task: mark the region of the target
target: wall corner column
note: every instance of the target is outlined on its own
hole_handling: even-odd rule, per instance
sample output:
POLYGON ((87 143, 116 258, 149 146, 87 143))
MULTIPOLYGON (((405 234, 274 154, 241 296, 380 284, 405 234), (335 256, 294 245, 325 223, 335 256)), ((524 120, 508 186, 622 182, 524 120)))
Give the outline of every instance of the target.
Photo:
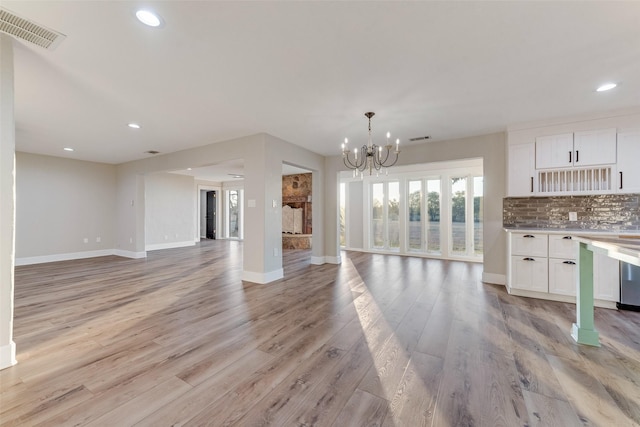
POLYGON ((14 106, 14 80, 12 39, 8 35, 0 34, 0 370, 9 367, 17 363, 16 356, 16 348, 13 339, 14 282, 15 246, 15 131, 14 106))

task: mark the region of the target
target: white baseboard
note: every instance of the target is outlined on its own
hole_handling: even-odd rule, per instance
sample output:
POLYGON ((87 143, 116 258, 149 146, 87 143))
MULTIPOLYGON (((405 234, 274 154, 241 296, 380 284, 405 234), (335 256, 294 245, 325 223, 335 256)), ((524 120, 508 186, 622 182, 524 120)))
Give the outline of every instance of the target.
POLYGON ((146 245, 146 251, 151 251, 156 250, 176 248, 192 246, 196 244, 194 240, 189 240, 191 241, 173 242, 169 243, 153 244, 146 245))
POLYGON ((313 256, 311 258, 311 264, 316 265, 322 265, 326 263, 331 264, 341 264, 341 257, 339 256, 335 257, 329 256, 325 256, 321 257, 313 256))
MULTIPOLYGON (((512 295, 539 299, 576 304, 576 296, 554 294, 550 293, 531 291, 513 288, 507 288, 509 294, 512 295)), ((594 306, 596 307, 617 310, 616 302, 598 299, 594 299, 594 306)))
POLYGON ((7 368, 16 364, 17 362, 16 357, 16 349, 15 342, 11 341, 11 342, 7 344, 0 347, 0 370, 7 368))
POLYGON ((266 284, 280 279, 284 277, 284 273, 282 268, 271 272, 265 273, 252 272, 248 271, 243 271, 242 276, 242 280, 254 283, 262 284, 266 284))
POLYGON ((487 283, 501 285, 506 285, 506 275, 490 273, 483 272, 482 275, 482 282, 487 283))
POLYGON ((114 255, 128 258, 137 259, 145 258, 148 256, 147 255, 146 251, 139 252, 129 251, 119 249, 115 249, 113 253, 114 255))
POLYGON ((341 256, 334 256, 336 257, 330 256, 325 256, 324 258, 325 262, 330 264, 334 264, 338 265, 342 263, 341 258, 341 256))
POLYGON ((72 260, 105 256, 114 255, 114 249, 106 249, 104 250, 88 251, 82 252, 58 254, 30 257, 15 258, 15 265, 18 266, 54 262, 72 260))

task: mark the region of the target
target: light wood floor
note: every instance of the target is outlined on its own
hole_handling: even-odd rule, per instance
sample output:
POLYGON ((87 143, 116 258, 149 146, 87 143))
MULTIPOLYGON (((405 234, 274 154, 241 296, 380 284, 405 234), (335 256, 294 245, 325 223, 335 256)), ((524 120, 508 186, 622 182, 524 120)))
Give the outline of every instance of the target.
POLYGON ((604 345, 600 348, 577 346, 568 335, 575 311, 573 305, 507 296, 503 287, 480 283, 481 265, 415 258, 344 252, 342 265, 310 266, 308 251, 285 251, 285 279, 265 286, 241 282, 241 242, 207 241, 195 247, 151 252, 145 261, 111 257, 20 267, 16 269, 15 304, 15 334, 19 364, 1 371, 0 422, 3 426, 207 426, 539 426, 631 426, 640 424, 640 314, 597 309, 596 320, 604 345))

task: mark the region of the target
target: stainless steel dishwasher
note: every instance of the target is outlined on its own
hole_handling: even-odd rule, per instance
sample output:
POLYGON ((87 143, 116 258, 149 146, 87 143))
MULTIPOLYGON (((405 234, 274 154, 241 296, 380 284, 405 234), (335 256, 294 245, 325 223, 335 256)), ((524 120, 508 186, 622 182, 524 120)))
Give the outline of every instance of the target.
POLYGON ((624 309, 629 310, 640 311, 640 267, 620 261, 620 301, 617 305, 619 309, 624 309))

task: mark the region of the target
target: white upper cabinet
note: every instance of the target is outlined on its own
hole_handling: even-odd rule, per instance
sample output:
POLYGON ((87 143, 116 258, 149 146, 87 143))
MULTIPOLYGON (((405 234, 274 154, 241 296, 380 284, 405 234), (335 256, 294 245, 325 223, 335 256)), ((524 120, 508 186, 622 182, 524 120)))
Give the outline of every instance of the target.
POLYGON ((537 137, 535 144, 535 165, 536 169, 560 168, 573 166, 573 150, 574 146, 573 133, 537 137))
POLYGON ((555 135, 545 136, 536 138, 536 169, 552 169, 572 167, 582 167, 598 165, 610 165, 616 163, 616 128, 610 128, 555 135))
POLYGON ((606 129, 577 132, 574 135, 574 144, 573 165, 577 167, 597 165, 616 164, 616 128, 610 129, 606 129))
POLYGON ((617 185, 616 187, 618 192, 631 193, 640 192, 640 131, 628 132, 618 134, 618 146, 617 185))
POLYGON ((529 143, 508 146, 508 195, 513 197, 532 196, 535 190, 534 186, 535 182, 535 170, 534 159, 535 147, 533 142, 529 143))

